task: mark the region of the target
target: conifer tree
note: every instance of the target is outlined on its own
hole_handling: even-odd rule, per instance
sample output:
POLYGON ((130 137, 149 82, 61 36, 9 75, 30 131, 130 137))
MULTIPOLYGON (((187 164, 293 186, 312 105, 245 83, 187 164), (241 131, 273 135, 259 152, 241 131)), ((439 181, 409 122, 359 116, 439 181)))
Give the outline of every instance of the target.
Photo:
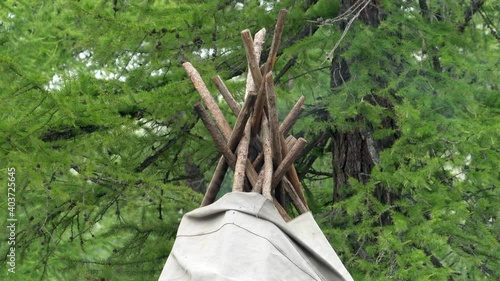
MULTIPOLYGON (((190 60, 202 74, 214 95, 218 94, 209 79, 219 74, 237 99, 242 100, 246 62, 239 31, 247 28, 254 33, 264 26, 271 35, 278 9, 289 9, 275 75, 280 107, 287 112, 299 95, 306 95, 305 113, 293 132, 310 142, 296 166, 314 212, 325 233, 356 280, 493 280, 499 278, 498 244, 500 107, 499 36, 500 16, 497 2, 485 0, 455 1, 320 0, 304 1, 94 1, 26 1, 8 0, 0 3, 0 190, 7 194, 8 168, 15 167, 17 232, 15 276, 2 271, 0 277, 24 280, 156 280, 171 247, 182 214, 200 205, 201 195, 219 156, 191 107, 199 99, 180 64, 190 60)), ((1 199, 2 226, 6 223, 7 200, 1 199)), ((3 261, 7 261, 8 244, 0 244, 3 261)), ((223 111, 231 110, 221 103, 223 111)))

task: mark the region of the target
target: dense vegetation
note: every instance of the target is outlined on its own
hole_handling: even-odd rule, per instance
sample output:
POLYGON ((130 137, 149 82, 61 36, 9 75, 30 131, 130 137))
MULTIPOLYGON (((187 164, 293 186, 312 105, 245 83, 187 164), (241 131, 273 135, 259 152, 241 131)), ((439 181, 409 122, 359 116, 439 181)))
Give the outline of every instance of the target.
MULTIPOLYGON (((182 62, 191 61, 207 81, 219 73, 237 99, 242 100, 246 62, 239 31, 266 28, 270 38, 278 10, 286 7, 289 11, 275 74, 280 106, 286 112, 300 95, 306 96, 306 110, 293 131, 310 142, 296 166, 316 218, 355 280, 496 280, 500 279, 499 244, 500 124, 500 2, 492 0, 451 1, 413 0, 204 1, 8 0, 0 2, 0 177, 2 197, 7 193, 8 167, 15 167, 17 232, 16 241, 16 274, 10 274, 5 267, 0 274, 1 280, 156 280, 168 255, 182 214, 198 206, 219 155, 191 107, 199 99, 181 67, 182 62)), ((2 237, 7 237, 8 199, 1 199, 2 237)), ((9 246, 4 238, 0 246, 2 261, 6 264, 9 246)), ((223 101, 220 107, 229 112, 223 101)))

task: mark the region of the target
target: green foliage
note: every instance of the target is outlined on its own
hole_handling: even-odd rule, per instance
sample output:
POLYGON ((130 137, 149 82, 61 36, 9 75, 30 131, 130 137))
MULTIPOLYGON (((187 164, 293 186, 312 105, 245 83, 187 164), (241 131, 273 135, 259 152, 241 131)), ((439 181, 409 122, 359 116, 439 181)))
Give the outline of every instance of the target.
POLYGON ((500 160, 498 145, 500 138, 498 95, 498 43, 485 28, 468 27, 464 34, 456 32, 456 22, 450 19, 463 17, 463 8, 453 1, 442 5, 450 20, 429 23, 418 14, 418 5, 406 3, 406 10, 401 11, 399 6, 385 6, 389 15, 377 28, 357 24, 345 39, 349 49, 341 53, 349 62, 351 78, 336 94, 328 97, 329 111, 334 120, 329 125, 336 130, 345 131, 373 129, 375 139, 382 139, 390 133, 378 130, 387 116, 396 120, 399 136, 394 145, 380 154, 380 162, 373 170, 369 182, 363 185, 352 179, 344 189, 346 199, 324 210, 324 216, 318 216, 327 234, 357 280, 493 280, 499 277, 499 262, 494 249, 498 248, 498 206, 500 177, 497 164, 500 160), (395 110, 367 102, 373 95, 391 100, 395 110), (375 195, 383 189, 391 199, 383 205, 375 195), (440 68, 436 68, 433 56, 438 56, 440 68), (438 46, 434 54, 431 50, 432 46, 438 46))
MULTIPOLYGON (((253 34, 263 27, 268 30, 265 52, 270 44, 277 11, 285 7, 289 9, 281 52, 276 63, 276 73, 294 59, 295 63, 277 83, 281 120, 301 94, 306 96, 305 113, 292 132, 311 140, 325 132, 372 131, 376 142, 397 134, 397 141, 382 153, 366 185, 352 179, 340 191, 343 201, 331 203, 333 190, 331 141, 312 149, 300 159, 298 166, 309 203, 325 233, 356 280, 490 280, 498 278, 498 199, 500 143, 499 46, 490 26, 500 26, 497 3, 487 1, 462 34, 456 30, 467 8, 464 1, 429 1, 430 17, 421 16, 417 1, 382 1, 383 21, 377 28, 355 21, 335 53, 349 62, 350 79, 338 89, 330 90, 330 64, 325 57, 342 35, 337 25, 318 26, 310 21, 338 16, 341 1, 51 1, 8 1, 0 2, 0 152, 2 192, 6 193, 6 168, 16 167, 18 236, 17 280, 154 280, 158 276, 170 250, 182 214, 198 206, 202 195, 187 188, 199 177, 209 179, 218 157, 208 133, 192 113, 192 105, 199 99, 180 64, 191 60, 215 94, 216 89, 208 80, 219 73, 225 81, 246 73, 246 64, 239 31, 248 28, 253 34), (392 197, 388 204, 376 195, 381 189, 392 197), (189 175, 187 166, 199 167, 200 175, 189 175), (386 120, 395 120, 396 130, 384 127, 386 120), (299 169, 310 161, 307 171, 299 169)), ((242 101, 244 82, 226 81, 235 98, 242 101)), ((1 216, 4 223, 7 200, 0 200, 1 216)), ((229 190, 232 175, 228 174, 222 192, 229 190)), ((0 251, 5 259, 7 243, 0 244, 0 251)), ((228 106, 221 104, 222 110, 230 116, 228 106)), ((3 270, 0 278, 12 278, 3 270)))

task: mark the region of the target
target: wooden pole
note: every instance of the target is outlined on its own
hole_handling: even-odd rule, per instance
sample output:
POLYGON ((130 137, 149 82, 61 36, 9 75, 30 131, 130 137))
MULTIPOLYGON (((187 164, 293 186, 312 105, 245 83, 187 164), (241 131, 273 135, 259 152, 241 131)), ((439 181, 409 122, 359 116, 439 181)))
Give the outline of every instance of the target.
POLYGON ((219 191, 224 178, 228 168, 228 165, 223 156, 222 155, 219 159, 217 166, 213 175, 202 202, 201 207, 209 205, 214 202, 217 195, 219 191))
POLYGON ((308 211, 308 209, 303 202, 299 197, 296 192, 289 180, 285 177, 284 177, 282 182, 285 190, 289 196, 292 200, 292 202, 297 209, 300 214, 302 214, 308 211))
POLYGON ((302 95, 294 106, 290 111, 280 126, 280 131, 284 136, 288 134, 292 127, 296 122, 298 120, 300 115, 303 111, 304 110, 302 106, 305 99, 302 95))
POLYGON ((234 173, 234 177, 232 189, 233 192, 243 192, 244 188, 245 178, 245 173, 248 157, 248 153, 250 137, 250 128, 251 130, 250 122, 246 123, 244 134, 237 148, 237 158, 234 173))
POLYGON ((273 197, 273 202, 277 210, 284 220, 287 222, 291 221, 291 218, 286 211, 277 200, 273 197))
MULTIPOLYGON (((284 121, 279 127, 279 131, 281 135, 286 135, 290 131, 291 127, 295 124, 303 110, 302 105, 304 101, 304 97, 302 96, 301 96, 290 112, 289 112, 284 121)), ((253 162, 253 165, 256 166, 260 164, 263 159, 263 153, 261 152, 256 158, 253 162)), ((288 141, 287 139, 287 144, 290 148, 292 146, 288 145, 288 141)), ((283 156, 287 153, 282 153, 283 156)), ((287 138, 290 137, 294 137, 292 136, 288 136, 287 138)), ((280 145, 283 146, 283 144, 280 145)))
MULTIPOLYGON (((229 166, 234 172, 235 169, 236 161, 236 157, 227 145, 227 143, 221 133, 217 130, 217 126, 216 126, 206 110, 200 103, 196 103, 194 106, 197 113, 202 120, 205 126, 208 130, 214 141, 218 150, 223 155, 229 166)), ((245 171, 248 178, 253 187, 257 181, 258 175, 248 159, 245 171)))
POLYGON ((197 70, 193 66, 190 62, 186 62, 182 64, 184 68, 191 80, 195 88, 198 92, 209 111, 213 116, 216 123, 225 137, 228 138, 231 133, 231 129, 229 124, 225 118, 222 112, 206 86, 197 70))
MULTIPOLYGON (((275 29, 272 43, 270 51, 264 69, 264 77, 269 72, 273 70, 279 48, 280 43, 286 17, 287 10, 283 9, 279 13, 277 23, 275 29)), ((258 94, 254 116, 252 126, 252 130, 257 131, 261 121, 262 110, 264 109, 263 105, 265 100, 265 91, 263 83, 261 83, 258 94), (262 87, 262 92, 260 91, 262 87)))
POLYGON ((252 77, 253 81, 255 85, 261 85, 262 79, 262 73, 261 75, 259 64, 254 47, 254 43, 249 30, 245 28, 241 33, 244 45, 248 63, 249 71, 252 77))
POLYGON ((270 136, 272 148, 273 158, 274 164, 277 166, 282 162, 282 156, 281 139, 283 135, 280 133, 279 126, 278 114, 276 100, 276 91, 275 93, 273 78, 271 73, 268 73, 265 78, 266 80, 267 104, 268 109, 269 113, 268 117, 269 121, 270 136))
MULTIPOLYGON (((254 37, 253 43, 254 47, 255 57, 258 63, 260 62, 261 56, 262 47, 264 43, 264 39, 266 34, 266 29, 263 28, 256 33, 254 37)), ((258 92, 259 89, 256 88, 255 83, 250 72, 251 71, 248 71, 246 84, 246 88, 245 99, 247 96, 249 91, 253 91, 258 92)), ((248 69, 250 69, 250 66, 248 66, 248 69)))
POLYGON ((240 111, 233 130, 228 137, 228 144, 231 150, 231 151, 235 151, 236 148, 240 140, 243 135, 245 129, 245 125, 249 119, 253 110, 253 106, 256 100, 256 94, 251 91, 244 103, 243 107, 240 111))
POLYGON ((293 163, 300 155, 307 142, 304 138, 299 138, 288 154, 285 157, 280 165, 276 169, 273 177, 272 186, 274 188, 278 185, 282 178, 284 174, 288 171, 290 167, 293 163))
POLYGON ((233 112, 237 117, 236 123, 232 129, 195 68, 189 62, 183 65, 207 109, 200 103, 195 104, 195 109, 209 132, 222 156, 220 158, 209 186, 202 202, 202 207, 214 202, 228 168, 232 168, 234 172, 233 192, 254 191, 261 193, 268 199, 273 201, 280 215, 287 221, 292 220, 281 203, 277 201, 273 193, 281 195, 281 200, 291 198, 293 204, 300 214, 309 210, 293 162, 299 157, 305 146, 306 142, 303 138, 296 139, 292 136, 286 137, 303 110, 304 97, 301 97, 290 111, 280 126, 278 117, 277 100, 272 73, 275 64, 287 11, 281 10, 278 17, 270 50, 265 64, 259 66, 261 53, 266 30, 262 29, 252 38, 249 29, 241 32, 248 62, 248 70, 245 100, 242 106, 236 101, 220 77, 216 76, 213 81, 233 112), (250 148, 254 151, 261 152, 250 155, 250 148), (260 168, 260 174, 256 172, 255 167, 260 168), (247 178, 252 188, 248 187, 247 178), (280 190, 275 188, 280 185, 280 190))
POLYGON ((264 196, 270 200, 272 200, 272 187, 271 187, 273 175, 273 160, 272 145, 270 129, 268 121, 265 115, 262 118, 262 127, 261 125, 262 132, 263 144, 264 164, 263 169, 264 173, 263 175, 262 192, 263 196, 264 196))
MULTIPOLYGON (((298 195, 298 196, 308 210, 309 208, 307 202, 303 193, 301 184, 297 173, 294 165, 291 165, 289 170, 287 171, 287 175, 295 191, 298 195)), ((286 156, 289 152, 286 140, 284 139, 283 135, 280 135, 282 144, 283 155, 285 155, 286 156)))
POLYGON ((222 134, 218 131, 217 127, 213 121, 210 117, 208 113, 201 103, 195 103, 194 107, 197 113, 202 120, 205 126, 208 130, 214 141, 217 148, 225 158, 229 165, 234 171, 236 162, 236 157, 227 146, 227 142, 224 138, 222 134))
POLYGON ((240 110, 241 110, 241 107, 236 101, 223 81, 220 76, 217 75, 217 76, 213 78, 213 81, 216 86, 223 97, 226 101, 228 105, 236 116, 238 115, 240 110))

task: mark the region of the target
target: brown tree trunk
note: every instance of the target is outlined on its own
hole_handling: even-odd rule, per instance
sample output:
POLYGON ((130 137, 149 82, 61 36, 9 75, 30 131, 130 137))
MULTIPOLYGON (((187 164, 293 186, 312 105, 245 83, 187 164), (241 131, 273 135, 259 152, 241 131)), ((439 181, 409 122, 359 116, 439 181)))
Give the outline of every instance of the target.
MULTIPOLYGON (((379 152, 393 144, 395 137, 391 137, 387 139, 375 141, 372 136, 372 132, 369 128, 365 129, 360 129, 353 125, 353 130, 349 132, 334 130, 331 135, 332 160, 334 184, 333 202, 338 202, 341 198, 340 189, 348 185, 348 179, 353 178, 365 184, 369 179, 372 169, 379 161, 379 152)), ((365 24, 376 27, 382 22, 382 13, 379 0, 371 0, 367 5, 363 5, 367 2, 360 0, 343 0, 341 3, 341 9, 340 14, 352 12, 350 18, 359 12, 359 17, 355 20, 360 20, 365 24), (365 7, 360 12, 359 7, 365 7)), ((352 78, 349 68, 349 61, 347 61, 338 54, 343 51, 339 48, 332 60, 331 65, 331 82, 330 84, 333 94, 338 93, 342 85, 352 78)), ((393 108, 389 101, 372 95, 368 95, 370 102, 382 105, 388 108, 393 108)), ((391 196, 381 188, 374 193, 381 202, 389 203, 391 196)), ((383 125, 388 128, 395 128, 395 123, 390 119, 385 119, 383 125)), ((340 22, 339 26, 342 30, 349 28, 349 19, 340 22)), ((363 116, 360 115, 352 120, 353 124, 363 120, 363 116)))

